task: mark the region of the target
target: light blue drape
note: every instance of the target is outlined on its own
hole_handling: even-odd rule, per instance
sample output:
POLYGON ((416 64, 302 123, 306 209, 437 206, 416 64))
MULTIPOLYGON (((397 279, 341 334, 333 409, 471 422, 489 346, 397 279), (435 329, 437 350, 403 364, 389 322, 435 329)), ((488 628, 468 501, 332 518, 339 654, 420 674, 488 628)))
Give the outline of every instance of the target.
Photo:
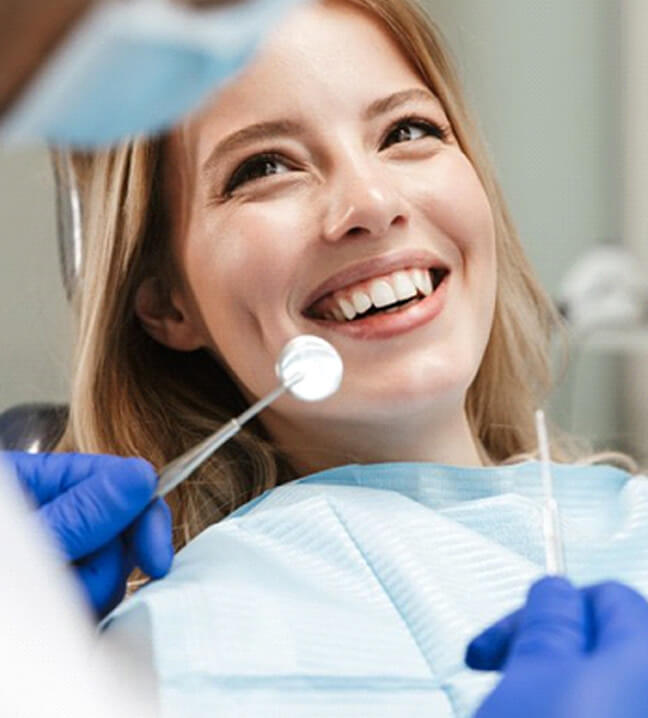
MULTIPOLYGON (((527 462, 503 467, 471 469, 416 463, 341 466, 276 488, 206 530, 179 553, 169 577, 149 585, 119 607, 107 623, 107 629, 131 632, 149 653, 159 682, 160 703, 165 715, 201 716, 386 716, 468 717, 496 677, 474 673, 463 667, 465 643, 483 627, 521 604, 530 583, 542 573, 544 559, 539 464, 527 462)), ((578 584, 618 578, 648 594, 648 481, 608 466, 553 465, 554 486, 561 513, 569 574, 578 584)))

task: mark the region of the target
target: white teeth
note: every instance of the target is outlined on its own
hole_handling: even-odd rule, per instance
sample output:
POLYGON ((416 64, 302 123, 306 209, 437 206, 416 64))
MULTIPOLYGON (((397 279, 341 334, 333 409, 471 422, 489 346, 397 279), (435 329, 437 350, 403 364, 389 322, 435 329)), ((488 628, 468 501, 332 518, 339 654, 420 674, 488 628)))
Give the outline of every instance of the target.
POLYGON ((411 298, 417 295, 417 289, 414 283, 408 274, 404 271, 394 273, 391 278, 391 282, 398 301, 411 298))
POLYGON ((355 317, 356 313, 355 309, 352 303, 343 298, 339 298, 338 302, 342 311, 344 315, 347 320, 351 320, 355 317))
POLYGON ((395 303, 397 299, 391 285, 386 280, 374 280, 369 287, 370 294, 374 305, 379 308, 385 306, 395 303))
MULTIPOLYGON (((350 321, 359 316, 363 316, 373 305, 377 308, 383 308, 393 304, 415 298, 419 293, 428 297, 434 290, 430 272, 421 268, 394 271, 390 276, 363 283, 349 295, 346 291, 336 292, 333 297, 333 301, 326 307, 324 318, 341 322, 350 321)), ((397 306, 385 311, 398 311, 402 308, 397 306)))
POLYGON ((411 270, 410 274, 418 290, 426 296, 430 295, 432 292, 432 282, 428 271, 419 269, 411 270))
POLYGON ((364 292, 358 291, 354 291, 351 298, 355 309, 358 314, 361 314, 367 311, 372 305, 372 301, 370 297, 364 292))
POLYGON ((424 270, 421 270, 423 273, 424 282, 423 293, 427 296, 433 293, 433 287, 431 277, 429 272, 424 270))

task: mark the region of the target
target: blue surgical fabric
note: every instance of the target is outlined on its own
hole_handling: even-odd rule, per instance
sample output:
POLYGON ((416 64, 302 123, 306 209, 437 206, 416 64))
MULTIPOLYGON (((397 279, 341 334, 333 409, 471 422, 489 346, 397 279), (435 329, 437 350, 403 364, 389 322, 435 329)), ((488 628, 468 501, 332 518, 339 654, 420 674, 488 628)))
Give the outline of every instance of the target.
POLYGON ((95 2, 48 63, 36 76, 13 108, 0 118, 0 140, 14 142, 37 139, 84 148, 102 147, 136 135, 156 133, 175 124, 190 111, 198 109, 209 96, 240 71, 251 58, 262 40, 286 13, 301 0, 247 0, 239 2, 204 3, 202 10, 193 10, 174 0, 130 0, 126 2, 95 2))
MULTIPOLYGON (((543 573, 542 484, 537 461, 491 468, 462 468, 423 463, 352 465, 333 469, 278 487, 203 532, 179 553, 169 576, 140 590, 110 617, 105 631, 130 634, 150 658, 156 677, 162 716, 341 716, 465 718, 471 714, 496 681, 495 675, 474 673, 463 665, 466 643, 482 629, 522 603, 529 585, 543 573)), ((610 466, 553 465, 554 491, 560 508, 569 577, 579 584, 617 578, 648 594, 648 481, 610 466)))

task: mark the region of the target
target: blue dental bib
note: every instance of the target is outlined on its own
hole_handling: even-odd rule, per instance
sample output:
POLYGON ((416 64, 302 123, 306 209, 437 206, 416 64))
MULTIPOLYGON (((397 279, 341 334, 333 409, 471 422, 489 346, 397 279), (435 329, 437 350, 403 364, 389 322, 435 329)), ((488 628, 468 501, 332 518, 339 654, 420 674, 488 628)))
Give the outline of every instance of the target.
MULTIPOLYGON (((273 489, 203 532, 180 552, 168 577, 148 585, 119 607, 106 622, 106 631, 131 635, 149 657, 157 679, 161 713, 166 716, 341 716, 467 718, 494 684, 496 676, 473 673, 462 664, 466 643, 481 629, 523 602, 528 586, 543 573, 542 486, 537 461, 514 465, 470 469, 422 463, 351 465, 322 472, 273 489)), ((611 467, 553 464, 554 491, 560 507, 569 576, 579 585, 612 578, 622 580, 648 595, 648 481, 611 467)))

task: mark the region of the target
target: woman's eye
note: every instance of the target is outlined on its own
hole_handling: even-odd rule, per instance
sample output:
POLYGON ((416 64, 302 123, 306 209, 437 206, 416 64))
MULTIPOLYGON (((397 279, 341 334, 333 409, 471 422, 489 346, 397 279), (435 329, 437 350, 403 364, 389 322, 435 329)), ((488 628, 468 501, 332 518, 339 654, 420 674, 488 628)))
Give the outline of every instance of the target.
POLYGON ((432 136, 444 140, 447 133, 443 128, 433 123, 421 120, 406 119, 398 122, 388 133, 382 143, 381 149, 384 149, 394 144, 421 139, 428 136, 432 136))
POLYGON ((227 183, 225 189, 225 193, 229 194, 237 188, 247 182, 276 174, 283 173, 290 170, 286 162, 276 155, 268 154, 257 155, 244 161, 233 173, 227 183))

